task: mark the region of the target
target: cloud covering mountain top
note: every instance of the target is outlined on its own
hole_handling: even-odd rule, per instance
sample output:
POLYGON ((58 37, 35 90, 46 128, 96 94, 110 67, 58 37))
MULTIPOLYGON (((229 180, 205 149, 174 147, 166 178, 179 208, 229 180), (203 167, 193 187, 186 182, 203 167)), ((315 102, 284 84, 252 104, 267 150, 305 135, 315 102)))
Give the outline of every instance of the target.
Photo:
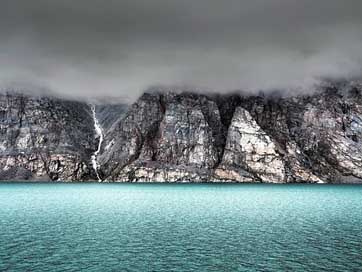
POLYGON ((222 92, 237 89, 253 90, 298 87, 307 87, 320 77, 344 77, 361 75, 362 59, 362 2, 358 0, 243 0, 197 0, 76 0, 32 0, 3 0, 0 12, 0 84, 4 86, 16 86, 20 88, 40 86, 64 95, 82 97, 113 96, 134 99, 145 89, 153 85, 184 85, 215 90, 222 92))

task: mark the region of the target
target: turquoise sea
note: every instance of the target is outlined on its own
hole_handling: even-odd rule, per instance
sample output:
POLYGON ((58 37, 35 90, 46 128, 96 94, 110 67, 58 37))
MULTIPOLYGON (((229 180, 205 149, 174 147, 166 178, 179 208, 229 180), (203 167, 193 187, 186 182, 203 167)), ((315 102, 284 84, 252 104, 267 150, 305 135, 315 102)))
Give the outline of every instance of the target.
POLYGON ((2 183, 0 187, 0 271, 143 271, 334 271, 362 271, 362 186, 342 185, 267 185, 205 184, 19 184, 2 183))

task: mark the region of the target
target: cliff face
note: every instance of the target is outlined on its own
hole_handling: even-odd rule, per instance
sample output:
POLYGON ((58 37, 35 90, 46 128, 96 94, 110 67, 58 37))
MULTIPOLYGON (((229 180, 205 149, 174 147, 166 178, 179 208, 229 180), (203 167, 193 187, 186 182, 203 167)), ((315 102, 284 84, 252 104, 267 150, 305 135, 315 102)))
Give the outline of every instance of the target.
POLYGON ((5 180, 62 180, 67 181, 92 179, 94 175, 89 159, 94 149, 96 142, 94 135, 93 119, 88 104, 45 97, 33 97, 20 94, 0 94, 0 179, 5 180))
MULTIPOLYGON (((324 85, 316 94, 296 97, 276 98, 259 96, 245 97, 238 95, 206 95, 190 93, 156 92, 146 93, 135 103, 127 108, 123 105, 101 106, 96 107, 98 121, 103 129, 104 140, 97 158, 98 174, 104 181, 183 182, 269 182, 274 183, 307 182, 311 183, 324 182, 329 183, 362 182, 362 85, 354 82, 324 85)), ((1 179, 15 179, 22 175, 34 179, 71 180, 95 180, 96 176, 91 164, 91 157, 98 145, 90 106, 84 103, 4 94, 0 99, 0 118, 1 122, 0 157, 1 179)))
POLYGON ((357 83, 337 83, 324 86, 315 95, 284 98, 242 97, 237 95, 221 96, 209 96, 186 93, 147 93, 131 106, 124 119, 118 121, 107 135, 102 153, 99 158, 103 179, 111 181, 159 181, 180 182, 184 181, 205 182, 215 181, 288 183, 289 182, 362 182, 362 86, 357 83))

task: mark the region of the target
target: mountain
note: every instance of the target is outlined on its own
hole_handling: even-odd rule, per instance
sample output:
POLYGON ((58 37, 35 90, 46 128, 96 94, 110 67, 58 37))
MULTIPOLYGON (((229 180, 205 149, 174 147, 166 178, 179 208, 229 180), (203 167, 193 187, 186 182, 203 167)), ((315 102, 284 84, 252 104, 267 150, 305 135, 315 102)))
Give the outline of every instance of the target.
POLYGON ((93 121, 91 117, 89 107, 83 103, 71 101, 66 101, 49 97, 34 97, 21 94, 6 93, 0 95, 0 179, 9 179, 80 180, 91 178, 92 174, 89 159, 96 143, 94 136, 93 121))
POLYGON ((86 103, 70 101, 47 97, 33 97, 20 94, 0 94, 0 179, 56 180, 78 181, 97 180, 98 175, 103 181, 126 182, 209 182, 332 183, 362 183, 362 84, 357 81, 324 83, 314 94, 291 96, 244 96, 239 94, 217 95, 177 91, 153 90, 144 94, 132 105, 99 105, 95 107, 97 122, 102 128, 102 138, 96 133, 92 106, 86 103), (96 154, 96 167, 92 166, 91 157, 97 151, 100 139, 100 150, 96 154))

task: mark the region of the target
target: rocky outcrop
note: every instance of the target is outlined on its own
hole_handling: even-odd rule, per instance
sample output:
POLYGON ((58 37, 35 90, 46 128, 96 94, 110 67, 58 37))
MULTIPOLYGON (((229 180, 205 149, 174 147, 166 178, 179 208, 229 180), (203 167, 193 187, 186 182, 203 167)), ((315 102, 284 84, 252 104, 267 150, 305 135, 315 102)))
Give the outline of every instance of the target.
POLYGON ((106 134, 113 124, 117 123, 119 120, 123 118, 127 111, 128 106, 125 104, 115 104, 104 103, 96 105, 95 109, 98 120, 102 125, 102 128, 105 133, 106 134))
POLYGON ((268 182, 281 183, 285 181, 285 167, 284 162, 281 156, 277 151, 277 147, 269 135, 260 127, 247 110, 241 107, 237 107, 236 109, 228 131, 227 142, 225 147, 224 154, 221 164, 221 169, 236 168, 244 169, 251 173, 254 173, 256 179, 268 182))
POLYGON ((94 175, 91 169, 89 159, 94 149, 96 142, 94 135, 93 121, 88 104, 72 101, 68 101, 47 97, 34 97, 21 94, 5 93, 0 95, 0 179, 5 180, 59 180, 63 181, 84 180, 92 180, 94 175))
POLYGON ((358 82, 325 82, 314 94, 289 97, 260 95, 256 96, 201 94, 171 90, 152 90, 144 94, 132 105, 100 105, 95 108, 96 114, 92 116, 91 107, 85 103, 68 101, 52 98, 5 94, 0 97, 0 116, 1 124, 0 147, 0 179, 71 180, 97 180, 97 174, 101 180, 109 182, 223 182, 304 183, 343 183, 362 182, 362 85, 358 82), (95 117, 102 128, 103 141, 100 147, 94 125, 95 117), (97 173, 92 169, 91 160, 96 151, 97 173))
POLYGON ((104 179, 108 181, 211 182, 255 182, 284 183, 297 182, 320 183, 362 182, 361 170, 362 148, 362 86, 354 81, 324 84, 314 95, 303 95, 285 98, 281 97, 226 95, 206 95, 178 92, 160 93, 156 92, 146 93, 130 108, 125 118, 119 121, 106 140, 106 147, 102 153, 100 161, 104 179))

